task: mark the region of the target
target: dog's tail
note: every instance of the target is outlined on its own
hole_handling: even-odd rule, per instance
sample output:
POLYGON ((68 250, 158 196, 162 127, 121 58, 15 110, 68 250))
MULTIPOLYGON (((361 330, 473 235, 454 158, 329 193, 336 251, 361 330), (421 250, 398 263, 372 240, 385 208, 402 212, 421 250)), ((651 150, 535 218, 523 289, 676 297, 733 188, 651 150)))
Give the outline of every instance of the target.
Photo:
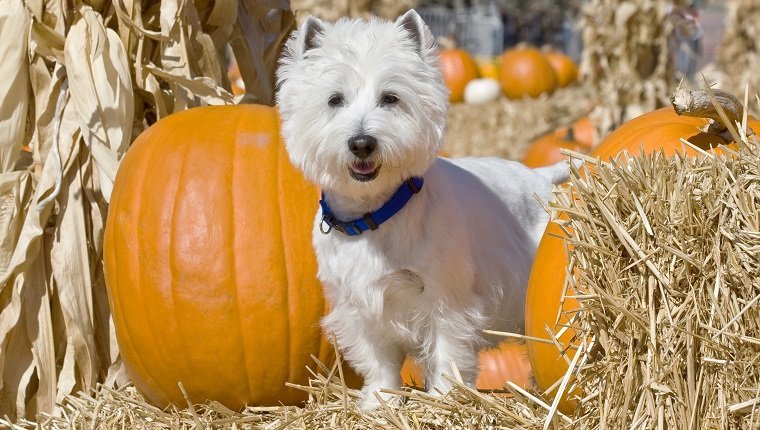
MULTIPOLYGON (((564 182, 568 180, 570 176, 570 162, 563 160, 552 165, 533 169, 539 174, 556 185, 564 182)), ((575 167, 579 167, 582 161, 574 158, 572 162, 575 167)))

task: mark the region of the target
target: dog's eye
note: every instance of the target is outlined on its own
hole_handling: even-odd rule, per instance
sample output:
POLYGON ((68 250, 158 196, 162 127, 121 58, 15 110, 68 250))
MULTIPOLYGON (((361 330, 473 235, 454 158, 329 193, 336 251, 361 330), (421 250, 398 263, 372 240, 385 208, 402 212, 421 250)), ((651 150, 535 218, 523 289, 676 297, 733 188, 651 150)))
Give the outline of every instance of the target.
POLYGON ((383 95, 382 100, 382 104, 387 105, 393 105, 399 102, 399 98, 394 94, 387 93, 383 95))
POLYGON ((343 105, 344 104, 344 100, 342 95, 340 94, 333 94, 328 101, 328 105, 331 107, 339 107, 343 105))

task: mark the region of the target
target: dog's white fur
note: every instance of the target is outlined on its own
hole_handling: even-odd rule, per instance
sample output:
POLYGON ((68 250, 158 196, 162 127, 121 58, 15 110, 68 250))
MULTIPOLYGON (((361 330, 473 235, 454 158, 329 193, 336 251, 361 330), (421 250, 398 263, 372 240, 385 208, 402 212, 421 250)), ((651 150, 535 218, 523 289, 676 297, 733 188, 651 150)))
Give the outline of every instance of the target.
POLYGON ((401 211, 375 231, 350 238, 336 231, 320 233, 321 213, 316 214, 313 241, 319 265, 318 274, 332 308, 322 326, 335 337, 347 361, 365 378, 363 408, 378 406, 373 392, 381 388, 395 388, 401 384, 399 373, 404 357, 409 354, 425 365, 428 391, 447 391, 451 385, 441 375, 449 372, 454 361, 466 383, 474 384, 478 369, 478 349, 490 344, 480 331, 486 328, 520 333, 523 327, 525 291, 535 251, 549 217, 535 198, 550 199, 552 185, 568 178, 565 164, 534 170, 516 162, 487 158, 437 159, 437 153, 442 143, 449 97, 439 70, 435 40, 416 12, 410 11, 395 22, 343 20, 331 25, 310 17, 288 42, 278 70, 278 100, 282 117, 282 131, 291 161, 312 181, 320 186, 337 218, 350 221, 382 206, 406 178, 424 175, 424 186, 401 211), (370 158, 380 166, 376 179, 358 182, 348 172, 357 159, 348 148, 348 139, 362 133, 375 137, 379 145, 370 158), (340 106, 331 106, 327 101, 337 94, 343 97, 340 106), (389 93, 398 97, 398 103, 386 104, 382 98, 389 93))

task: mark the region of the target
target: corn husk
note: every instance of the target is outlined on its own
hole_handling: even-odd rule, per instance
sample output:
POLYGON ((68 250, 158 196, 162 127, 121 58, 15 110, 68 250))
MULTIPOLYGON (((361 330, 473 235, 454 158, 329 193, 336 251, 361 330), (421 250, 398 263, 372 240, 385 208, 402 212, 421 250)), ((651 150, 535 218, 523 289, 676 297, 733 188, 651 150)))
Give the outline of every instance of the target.
POLYGON ((54 414, 62 412, 57 405, 73 392, 93 390, 98 383, 112 388, 126 383, 110 316, 102 266, 102 238, 110 193, 120 160, 135 137, 155 121, 177 111, 205 104, 229 104, 242 101, 273 102, 273 70, 281 44, 294 23, 286 1, 137 1, 129 0, 77 2, 74 6, 55 1, 0 0, 0 77, 0 217, 0 414, 14 420, 43 413, 54 414), (226 74, 228 51, 232 51, 246 82, 247 93, 233 100, 226 74))
POLYGON ((28 14, 21 0, 3 0, 0 4, 0 40, 8 40, 21 39, 21 43, 6 43, 0 44, 0 56, 3 60, 0 64, 0 93, 1 97, 0 102, 0 174, 11 171, 15 164, 19 152, 24 142, 27 123, 27 111, 29 104, 29 65, 25 58, 27 48, 26 41, 29 30, 28 14))

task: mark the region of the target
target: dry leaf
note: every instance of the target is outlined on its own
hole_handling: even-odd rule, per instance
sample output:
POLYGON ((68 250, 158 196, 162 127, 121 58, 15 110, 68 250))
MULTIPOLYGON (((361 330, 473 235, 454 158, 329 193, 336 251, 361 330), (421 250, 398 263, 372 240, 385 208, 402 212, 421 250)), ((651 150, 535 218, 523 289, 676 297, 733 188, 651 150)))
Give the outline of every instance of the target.
POLYGON ((97 163, 103 192, 108 202, 119 159, 126 151, 131 139, 132 118, 134 111, 132 85, 126 52, 116 33, 104 27, 101 15, 87 7, 83 7, 82 16, 70 30, 66 38, 65 53, 72 98, 79 114, 80 126, 86 143, 97 163))
POLYGON ((24 141, 27 118, 28 101, 30 96, 28 62, 26 57, 28 33, 30 21, 26 10, 21 0, 0 0, 0 40, 6 42, 0 44, 0 91, 1 96, 0 101, 0 173, 8 172, 12 170, 24 141))

